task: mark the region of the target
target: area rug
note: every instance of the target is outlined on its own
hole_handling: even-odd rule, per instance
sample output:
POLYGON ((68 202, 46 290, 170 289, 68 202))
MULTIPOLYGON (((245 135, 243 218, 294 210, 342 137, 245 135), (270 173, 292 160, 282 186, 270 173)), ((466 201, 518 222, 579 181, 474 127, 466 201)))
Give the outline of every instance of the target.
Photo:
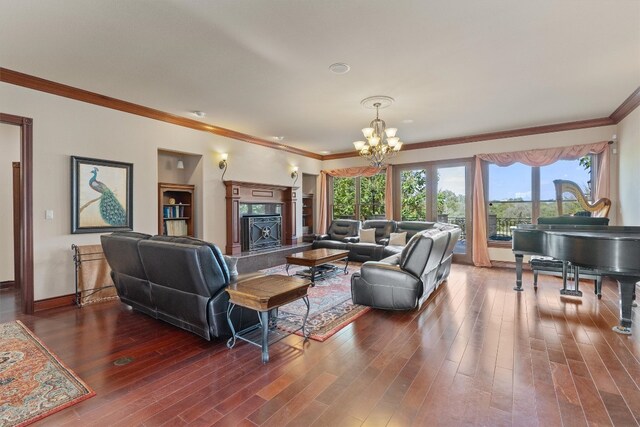
MULTIPOLYGON (((343 263, 338 263, 340 270, 334 275, 321 280, 317 280, 314 287, 309 287, 308 293, 310 305, 310 310, 307 325, 310 331, 309 338, 320 342, 324 341, 365 313, 371 308, 353 304, 351 297, 351 277, 352 273, 360 270, 360 264, 350 265, 347 274, 342 273, 343 263)), ((295 334, 302 335, 302 331, 299 330, 302 324, 306 306, 302 300, 299 300, 279 308, 278 328, 289 332, 297 330, 295 334)), ((283 265, 261 271, 266 274, 286 274, 285 266, 283 265)), ((292 265, 289 270, 290 276, 306 268, 292 265)))
POLYGON ((0 427, 28 425, 96 394, 91 389, 51 353, 36 336, 20 322, 0 323, 0 427))

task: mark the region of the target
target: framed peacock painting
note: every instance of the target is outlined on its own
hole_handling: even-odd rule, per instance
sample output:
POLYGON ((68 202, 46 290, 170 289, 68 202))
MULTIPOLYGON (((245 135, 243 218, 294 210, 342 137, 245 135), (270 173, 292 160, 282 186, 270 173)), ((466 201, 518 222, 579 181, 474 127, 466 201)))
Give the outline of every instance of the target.
POLYGON ((71 227, 71 234, 88 233, 96 233, 127 230, 132 230, 133 224, 132 199, 133 181, 133 164, 128 163, 71 156, 71 208, 72 212, 71 227))

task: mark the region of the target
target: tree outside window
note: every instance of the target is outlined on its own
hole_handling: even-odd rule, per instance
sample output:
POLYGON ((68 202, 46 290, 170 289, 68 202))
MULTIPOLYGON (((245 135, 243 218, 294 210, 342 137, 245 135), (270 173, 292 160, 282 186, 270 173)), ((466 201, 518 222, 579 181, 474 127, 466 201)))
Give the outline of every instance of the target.
POLYGON ((370 177, 344 178, 333 178, 333 219, 356 219, 364 220, 385 218, 386 173, 381 173, 370 177))
POLYGON ((407 170, 401 172, 401 216, 402 220, 419 220, 424 221, 426 217, 426 172, 423 168, 419 170, 407 170))

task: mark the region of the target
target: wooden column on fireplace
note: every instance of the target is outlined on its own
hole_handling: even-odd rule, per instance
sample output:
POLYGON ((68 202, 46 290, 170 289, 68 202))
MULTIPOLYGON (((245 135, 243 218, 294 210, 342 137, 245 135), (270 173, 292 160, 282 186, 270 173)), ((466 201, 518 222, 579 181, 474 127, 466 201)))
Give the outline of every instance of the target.
POLYGON ((226 222, 227 234, 225 251, 226 255, 237 255, 241 253, 241 235, 240 204, 247 203, 272 203, 281 204, 282 226, 282 244, 287 245, 297 244, 296 227, 296 212, 297 206, 296 191, 297 187, 273 185, 236 181, 224 181, 226 188, 226 222))

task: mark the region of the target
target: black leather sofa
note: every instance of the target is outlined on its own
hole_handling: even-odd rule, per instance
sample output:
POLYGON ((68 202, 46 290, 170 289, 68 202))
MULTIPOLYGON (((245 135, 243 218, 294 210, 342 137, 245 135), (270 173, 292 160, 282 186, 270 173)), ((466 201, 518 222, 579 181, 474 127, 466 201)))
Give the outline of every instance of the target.
POLYGON ((349 260, 358 262, 377 261, 394 254, 401 252, 404 246, 388 246, 390 233, 407 232, 406 242, 418 232, 432 228, 439 223, 419 221, 368 220, 363 222, 360 227, 360 221, 352 220, 333 220, 327 233, 323 235, 317 235, 313 243, 313 248, 328 248, 349 250, 349 260), (375 229, 375 243, 360 242, 359 235, 359 229, 375 229))
POLYGON ((459 229, 451 231, 434 228, 415 233, 402 251, 380 261, 370 261, 363 264, 360 272, 353 273, 351 281, 353 303, 382 309, 395 310, 410 310, 420 307, 429 296, 448 276, 450 269, 450 261, 453 248, 450 244, 451 238, 459 238, 459 229))
MULTIPOLYGON (((111 274, 121 301, 136 310, 194 333, 208 340, 217 337, 227 336, 231 334, 226 318, 229 297, 225 289, 233 279, 221 252, 215 245, 201 240, 186 237, 150 236, 145 234, 129 232, 118 232, 101 236, 104 254, 112 270, 111 274)), ((258 317, 254 311, 238 307, 233 312, 232 322, 237 331, 258 322, 258 317)))

